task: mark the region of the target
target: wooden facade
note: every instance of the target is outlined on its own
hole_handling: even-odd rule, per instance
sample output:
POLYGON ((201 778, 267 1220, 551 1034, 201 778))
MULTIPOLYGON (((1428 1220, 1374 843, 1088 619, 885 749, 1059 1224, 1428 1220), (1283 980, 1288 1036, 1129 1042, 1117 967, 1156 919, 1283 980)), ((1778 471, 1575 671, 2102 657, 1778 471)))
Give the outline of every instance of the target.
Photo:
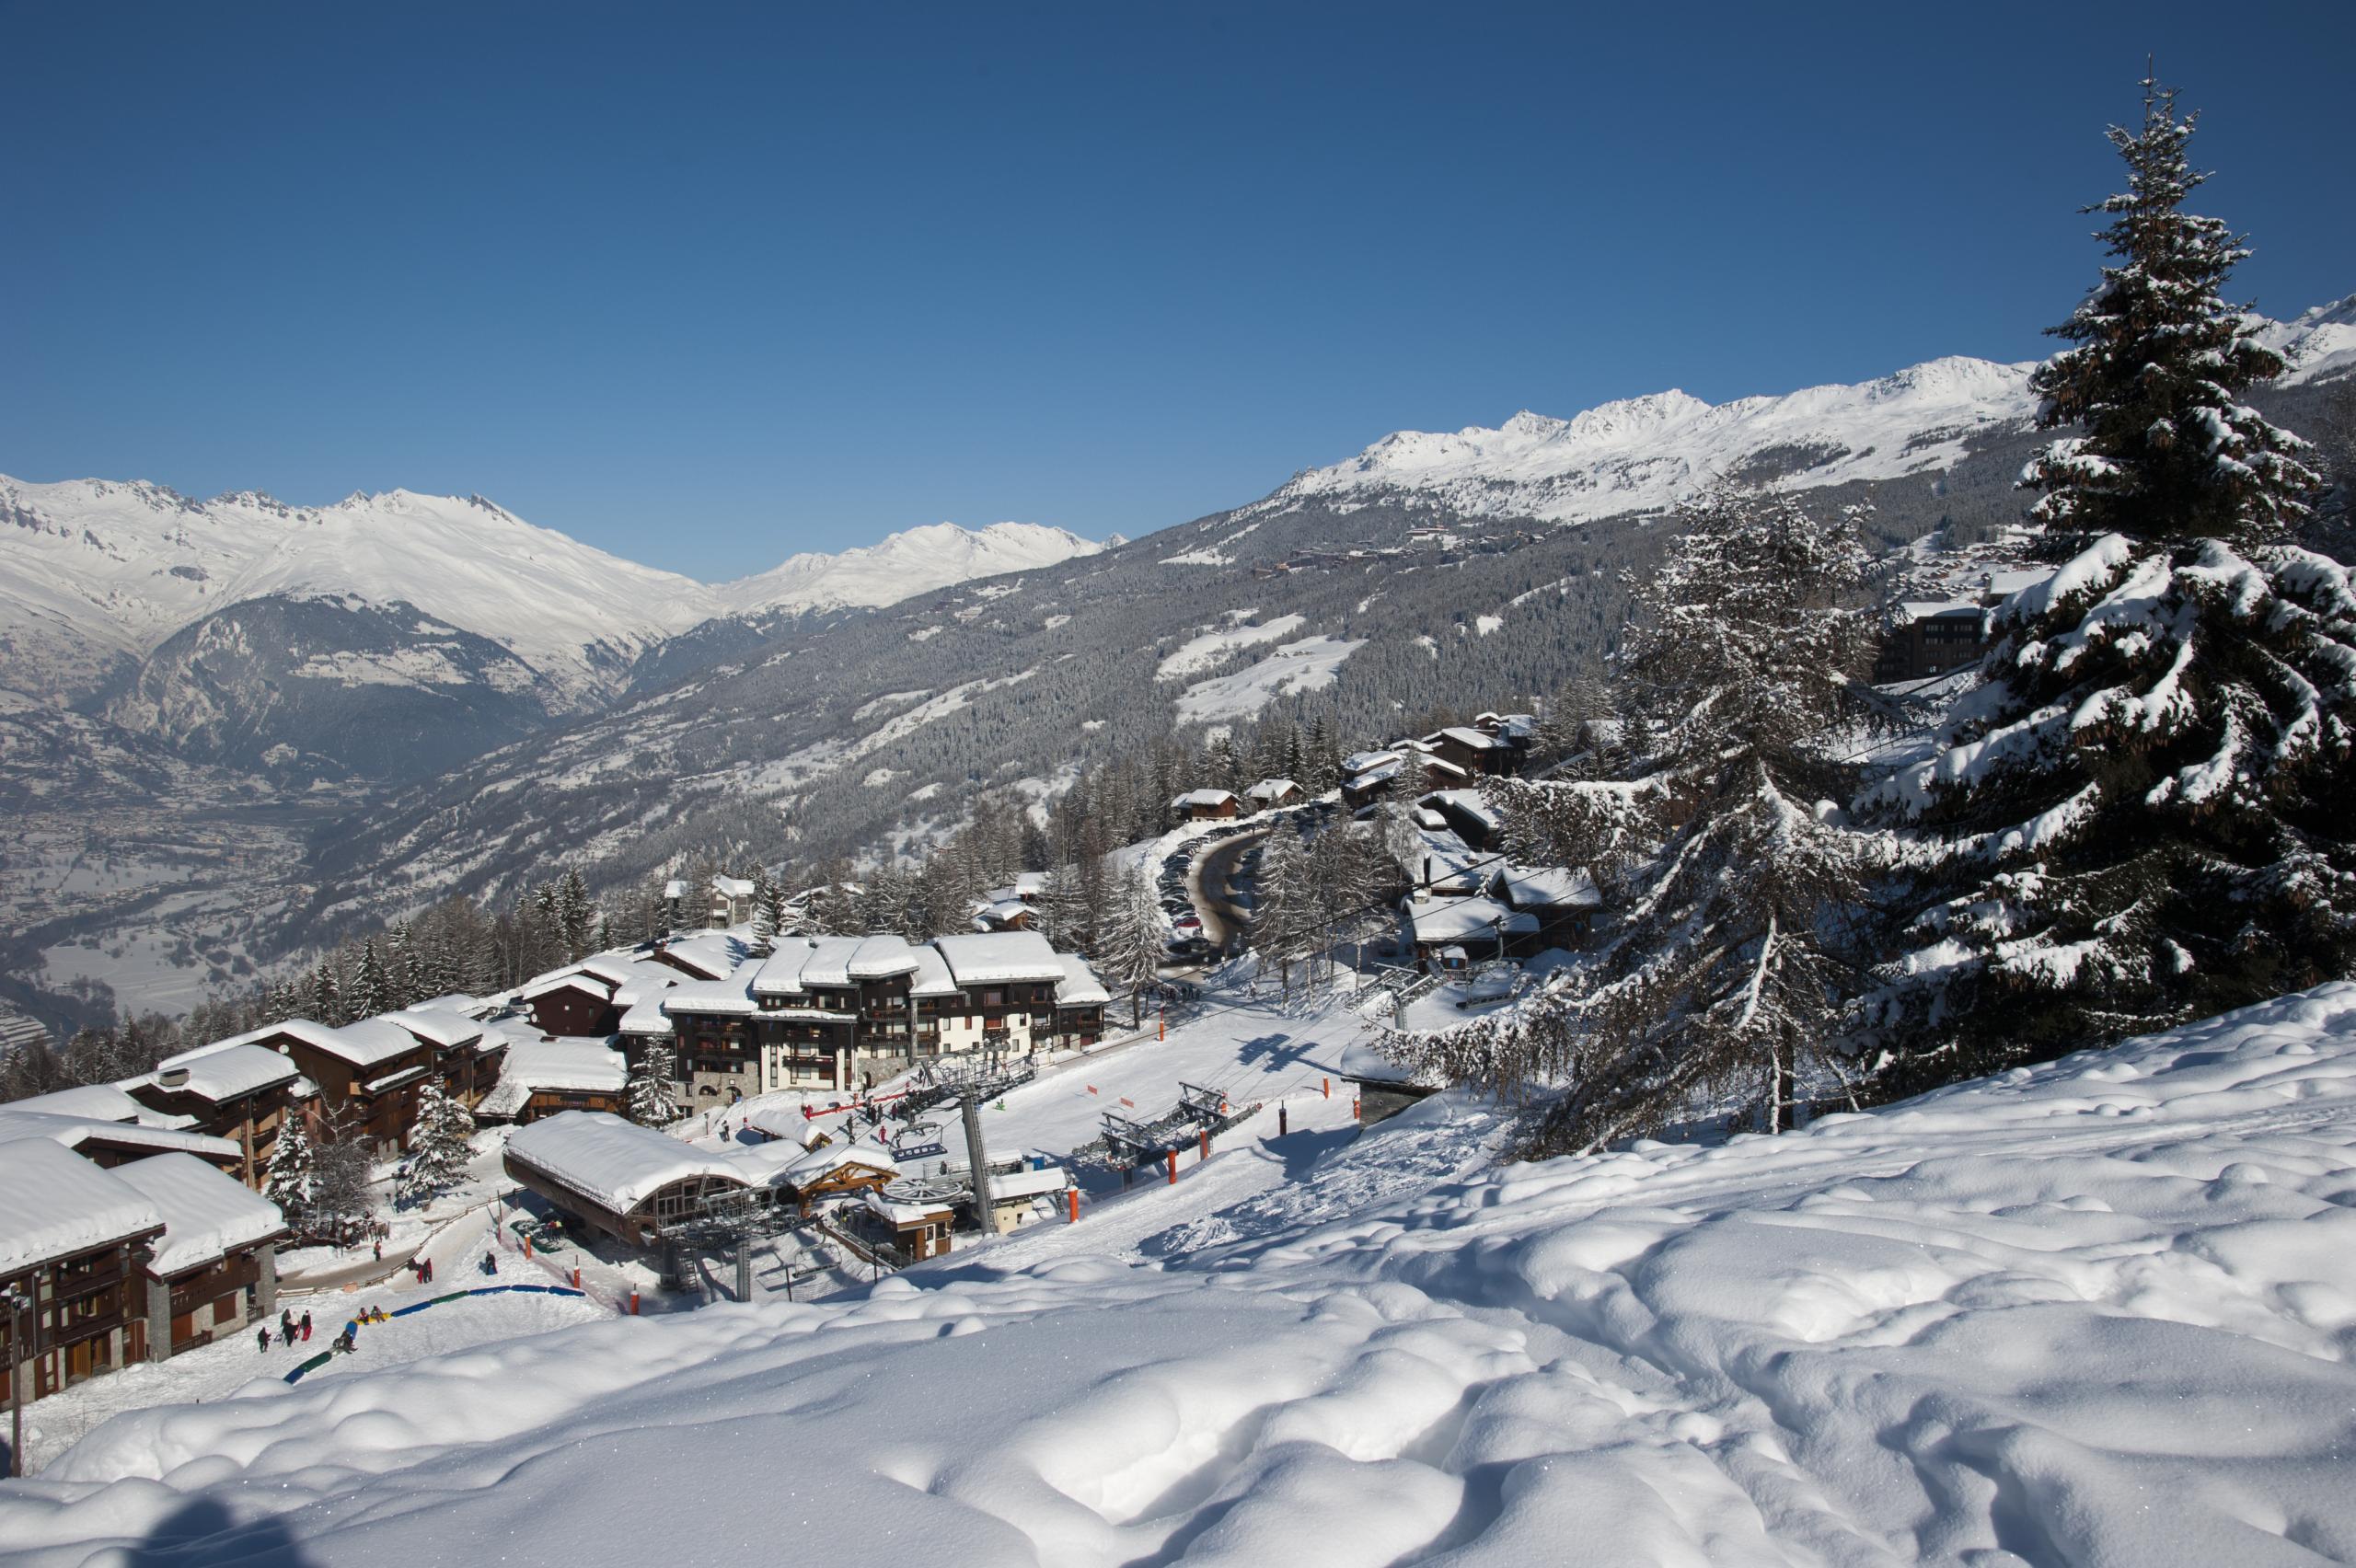
POLYGON ((10 1336, 17 1331, 11 1314, 0 1309, 0 1401, 10 1396, 10 1368, 23 1361, 26 1399, 39 1399, 97 1375, 149 1358, 142 1270, 162 1227, 156 1224, 0 1280, 0 1291, 17 1286, 31 1298, 33 1305, 20 1315, 27 1339, 21 1357, 10 1336))

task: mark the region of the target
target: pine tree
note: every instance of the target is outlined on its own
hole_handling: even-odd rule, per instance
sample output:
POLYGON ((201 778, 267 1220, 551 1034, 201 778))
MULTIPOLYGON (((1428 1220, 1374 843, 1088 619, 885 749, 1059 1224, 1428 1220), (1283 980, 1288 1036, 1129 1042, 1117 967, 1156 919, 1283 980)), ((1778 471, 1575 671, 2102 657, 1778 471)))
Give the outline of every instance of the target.
POLYGON ((306 1006, 308 1016, 318 1022, 336 1028, 348 1021, 341 991, 332 966, 324 957, 313 971, 306 1006))
POLYGON ((2213 537, 2246 545, 2271 542, 2304 515, 2319 478, 2300 458, 2306 444, 2275 428, 2241 400, 2251 388, 2281 374, 2282 360, 2256 340, 2246 310, 2226 306, 2219 291, 2248 249, 2221 221, 2182 212, 2183 202, 2208 176, 2192 171, 2185 153, 2198 117, 2176 115, 2176 91, 2146 79, 2142 130, 2111 129, 2108 135, 2129 167, 2128 190, 2086 211, 2112 214, 2101 236, 2117 261, 2065 323, 2049 331, 2075 344, 2036 372, 2029 385, 2042 399, 2038 422, 2081 432, 2050 444, 2029 466, 2023 483, 2044 492, 2033 513, 2038 520, 2085 537, 2114 532, 2155 541, 2213 537))
POLYGON ((1249 933, 1251 945, 1265 964, 1275 963, 1286 999, 1291 997, 1293 968, 1320 946, 1328 923, 1327 912, 1321 908, 1308 853, 1297 833, 1280 825, 1265 840, 1257 874, 1256 900, 1249 933))
POLYGON ((290 1115, 279 1133, 267 1168, 263 1195, 280 1208, 289 1226, 299 1234, 310 1234, 315 1172, 313 1148, 301 1119, 290 1115))
POLYGON ((670 1043, 658 1038, 652 1038, 630 1070, 628 1080, 626 1109, 629 1120, 641 1125, 660 1127, 677 1121, 682 1113, 674 1095, 675 1056, 670 1043))
POLYGON ((1862 1038, 1895 1048, 1889 1091, 1903 1092, 2200 1016, 2348 974, 2356 958, 2356 853, 2346 802, 2356 799, 2356 597, 2344 567, 2271 539, 2299 513, 2297 445, 2234 399, 2280 369, 2217 293, 2244 247, 2217 223, 2178 210, 2195 184, 2182 156, 2193 121, 2175 117, 2174 95, 2148 83, 2143 130, 2111 133, 2131 170, 2130 191, 2107 202, 2113 265, 2062 333, 2079 343, 2040 375, 2049 422, 2083 421, 2085 434, 2055 443, 2025 478, 2045 491, 2040 514, 2078 536, 2105 529, 2045 585, 2015 596, 2001 613, 1977 687, 1952 710, 1930 759, 1877 784, 1857 806, 1901 831, 1908 856, 1903 951, 1860 1017, 1862 1038))
POLYGON ((1141 1020, 1141 993, 1155 983, 1165 957, 1168 928, 1158 899, 1153 880, 1143 867, 1132 870, 1120 882, 1120 896, 1100 951, 1103 974, 1114 986, 1129 991, 1132 1006, 1132 1028, 1141 1020))
POLYGON ((393 1009, 394 1002, 389 973, 375 940, 372 937, 363 944, 352 1003, 355 1016, 363 1018, 375 1017, 393 1009))
POLYGON ((577 963, 594 951, 593 942, 596 922, 596 909, 590 899, 578 868, 569 868, 559 884, 555 903, 555 916, 565 963, 577 963))
MULTIPOLYGON (((1852 519, 1820 523, 1788 495, 1754 500, 1717 491, 1680 508, 1681 536, 1642 597, 1623 666, 1631 712, 1658 717, 1648 764, 1682 824, 1623 877, 1623 917, 1592 964, 1513 1012, 1435 1037, 1396 1036, 1393 1049, 1427 1067, 1480 1073, 1496 1088, 1568 1078, 1569 1086, 1542 1117, 1530 1153, 1585 1149, 1706 1114, 1779 1132, 1810 1098, 1844 1095, 1851 1074, 1828 1041, 1858 984, 1866 847, 1816 803, 1843 780, 1813 744, 1847 709, 1869 628, 1865 613, 1845 605, 1863 577, 1865 556, 1852 519)), ((1624 847, 1648 808, 1635 791, 1563 785, 1564 817, 1543 826, 1588 860, 1624 847)))
POLYGON ((400 1184, 403 1198, 411 1203, 423 1203, 464 1180, 472 1154, 469 1141, 475 1129, 473 1117, 464 1105, 448 1095, 438 1081, 428 1079, 420 1090, 415 1128, 411 1139, 411 1151, 401 1170, 400 1184))

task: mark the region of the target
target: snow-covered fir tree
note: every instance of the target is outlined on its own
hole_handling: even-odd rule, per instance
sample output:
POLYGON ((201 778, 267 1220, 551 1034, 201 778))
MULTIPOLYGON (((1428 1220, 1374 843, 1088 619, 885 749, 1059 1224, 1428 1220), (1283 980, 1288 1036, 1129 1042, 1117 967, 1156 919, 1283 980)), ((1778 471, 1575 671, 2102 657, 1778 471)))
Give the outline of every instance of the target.
POLYGON ((263 1195, 279 1207, 291 1228, 302 1235, 309 1232, 315 1173, 313 1149, 302 1120, 290 1116, 281 1130, 266 1170, 263 1195))
POLYGON ((678 1120, 683 1113, 674 1096, 675 1056, 671 1045, 657 1037, 650 1040, 629 1072, 627 1082, 626 1113, 630 1121, 645 1126, 664 1126, 678 1120))
POLYGON ((392 1009, 396 1006, 390 973, 375 940, 371 938, 364 942, 356 973, 352 1003, 355 1016, 365 1018, 377 1016, 392 1009))
POLYGON ((375 1203, 373 1176, 375 1141, 356 1106, 347 1102, 330 1108, 322 1121, 321 1135, 313 1147, 310 1216, 314 1233, 346 1241, 360 1233, 372 1218, 375 1203))
POLYGON ((2274 427, 2242 400, 2251 387, 2281 375, 2283 361, 2254 338, 2256 323, 2221 295, 2227 277, 2250 250, 2221 220, 2186 213, 2182 204, 2207 176, 2192 169, 2186 152, 2198 116, 2176 113, 2176 91, 2146 79, 2142 126, 2108 133, 2129 169, 2128 189, 2086 210, 2112 216, 2101 234, 2115 262, 2065 323, 2049 330, 2074 344, 2035 372, 2030 386, 2040 398, 2039 425, 2075 432, 2052 443, 2030 464, 2024 481, 2043 492, 2033 515, 2057 529, 2089 537, 2112 531, 2155 541, 2217 537, 2239 543, 2273 542, 2304 515, 2319 478, 2304 462, 2304 442, 2274 427))
POLYGON ((1122 879, 1120 896, 1097 961, 1103 978, 1115 987, 1129 992, 1133 1028, 1141 1020, 1141 994, 1156 981, 1164 958, 1167 927, 1150 874, 1140 866, 1122 879))
POLYGON ((2179 210, 2198 178, 2184 162, 2192 121, 2176 117, 2173 95, 2149 84, 2142 130, 2111 133, 2130 168, 2130 190, 2106 203, 2114 264, 2063 332, 2080 343, 2041 375, 2050 420, 2081 422, 2024 475, 2050 522, 2091 541, 2051 579, 2001 608, 1977 686, 1952 709, 1931 757, 1876 785, 1859 805, 1901 832, 1910 864, 1903 957, 1887 966, 1860 1027, 1898 1056, 1889 1088, 1900 1092, 2234 1007, 2349 973, 2356 958, 2356 854, 2348 803, 2356 800, 2356 602, 2344 567, 2279 541, 2309 481, 2295 442, 2237 400, 2281 368, 2218 291, 2245 248, 2217 223, 2179 210))
POLYGON ((1282 821, 1265 840, 1256 878, 1256 899, 1249 929, 1249 943, 1261 959, 1264 970, 1271 964, 1276 969, 1285 997, 1291 997, 1295 970, 1322 946, 1333 913, 1320 902, 1309 855, 1298 832, 1282 821))
POLYGON ((595 907, 590 899, 583 878, 577 868, 567 869, 557 888, 552 904, 564 962, 574 963, 587 956, 592 951, 597 916, 595 907))
POLYGON ((752 935, 756 942, 767 941, 774 938, 778 929, 775 887, 764 865, 755 862, 750 879, 753 888, 750 923, 752 935))
POLYGON ((1539 812, 1526 796, 1501 790, 1516 835, 1544 839, 1559 863, 1600 860, 1624 913, 1592 963, 1517 1009, 1436 1036, 1396 1035, 1391 1047, 1408 1060, 1504 1088, 1568 1079, 1532 1139, 1536 1153, 1582 1149, 1707 1115, 1765 1131, 1783 1130, 1809 1100, 1842 1097, 1850 1074, 1825 1043, 1854 987, 1864 852, 1823 801, 1842 778, 1817 744, 1848 707, 1867 641, 1868 616, 1850 604, 1866 559, 1851 516, 1822 522, 1789 495, 1752 498, 1717 490, 1680 509, 1678 543, 1642 598, 1622 665, 1626 707, 1654 722, 1642 787, 1561 784, 1562 805, 1539 812), (1637 857, 1630 844, 1646 820, 1673 825, 1657 851, 1637 857))
POLYGON ((399 1173, 402 1196, 410 1203, 424 1202, 462 1181, 472 1154, 469 1141, 475 1129, 474 1118, 464 1105, 447 1094, 437 1081, 428 1079, 420 1090, 410 1154, 399 1173))

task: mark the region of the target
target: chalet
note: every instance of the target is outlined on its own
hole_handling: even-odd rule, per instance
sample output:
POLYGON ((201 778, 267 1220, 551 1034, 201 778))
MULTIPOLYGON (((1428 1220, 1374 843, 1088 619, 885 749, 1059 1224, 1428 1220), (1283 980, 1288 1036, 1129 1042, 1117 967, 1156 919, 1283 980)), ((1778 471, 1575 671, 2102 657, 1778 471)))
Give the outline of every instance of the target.
POLYGON ((635 1247, 646 1245, 697 1216, 710 1198, 752 1189, 741 1164, 602 1112, 565 1112, 519 1128, 510 1136, 503 1157, 506 1174, 569 1216, 635 1247))
POLYGON ((502 1059, 510 1044, 504 1032, 445 1002, 419 1004, 384 1016, 402 1029, 431 1043, 436 1049, 434 1072, 446 1094, 471 1109, 488 1094, 500 1078, 502 1059))
POLYGON ((1423 738, 1420 747, 1471 777, 1497 776, 1517 772, 1521 759, 1516 747, 1499 733, 1492 733, 1475 726, 1455 726, 1443 729, 1423 738))
POLYGON ((1268 810, 1296 804, 1306 799, 1305 792, 1295 781, 1284 778, 1266 778, 1254 783, 1246 790, 1245 795, 1254 812, 1268 810))
POLYGON ((167 1152, 184 1152, 227 1172, 240 1171, 244 1160, 239 1144, 189 1128, 58 1113, 40 1107, 58 1104, 70 1090, 47 1095, 0 1104, 0 1142, 39 1137, 62 1147, 97 1167, 110 1170, 167 1152))
POLYGON ((1399 752, 1358 753, 1344 761, 1345 777, 1341 789, 1343 802, 1355 812, 1388 796, 1407 769, 1406 758, 1399 752))
MULTIPOLYGON (((676 1068, 692 1109, 700 1109, 695 1099, 724 1104, 762 1092, 759 1050, 750 1020, 758 1009, 746 975, 721 979, 691 981, 662 992, 655 1005, 671 1024, 676 1041, 676 1068)), ((622 1039, 626 1052, 640 1043, 627 1034, 622 1039)))
MULTIPOLYGON (((626 1102, 627 1067, 624 1055, 593 1040, 563 1039, 552 1041, 519 1041, 507 1048, 497 1083, 473 1109, 483 1121, 525 1124, 567 1110, 621 1113, 626 1102)), ((668 1020, 662 1020, 664 1034, 669 1033, 668 1020)))
POLYGON ((276 1306, 275 1246, 291 1233, 277 1205, 187 1153, 167 1153, 123 1166, 113 1174, 152 1203, 165 1224, 164 1234, 148 1253, 143 1271, 146 1358, 159 1360, 241 1332, 255 1317, 269 1317, 276 1306))
POLYGON ((1986 650, 1986 614, 1979 605, 1967 601, 1943 603, 1911 602, 1899 605, 1892 625, 1883 637, 1877 657, 1873 679, 1879 685, 1926 679, 1980 661, 1986 650))
POLYGON ((1429 792, 1417 802, 1419 807, 1435 812, 1443 825, 1467 846, 1477 850, 1501 848, 1506 833, 1504 821, 1476 790, 1448 790, 1429 792))
POLYGON ((1038 910, 1033 904, 1012 899, 989 899, 976 905, 974 925, 980 931, 1034 930, 1038 928, 1038 910))
POLYGON ((1402 904, 1417 959, 1427 964, 1447 967, 1461 966, 1462 963, 1530 951, 1540 928, 1537 917, 1476 894, 1439 897, 1410 897, 1402 904))
POLYGON ((444 1047, 434 1035, 447 1032, 415 1019, 404 1027, 399 1013, 362 1020, 332 1030, 307 1020, 293 1020, 256 1033, 275 1038, 252 1041, 283 1049, 318 1090, 318 1110, 354 1114, 358 1127, 373 1140, 380 1157, 397 1154, 415 1124, 417 1098, 424 1081, 439 1071, 444 1047))
POLYGON ((1103 1034, 1105 1007, 1113 1000, 1110 993, 1085 961, 1077 953, 1058 952, 1055 955, 1064 970, 1064 977, 1055 985, 1054 1044, 1058 1049, 1076 1049, 1094 1044, 1103 1034))
POLYGON ((741 924, 752 918, 756 884, 748 879, 715 874, 710 882, 710 901, 708 924, 719 927, 741 924))
POLYGON ((1532 868, 1506 864, 1499 869, 1492 884, 1495 894, 1507 907, 1534 918, 1538 928, 1530 951, 1541 951, 1553 947, 1576 951, 1587 946, 1602 905, 1601 894, 1591 876, 1584 869, 1532 868))
POLYGON ((240 1149, 239 1177, 249 1186, 258 1186, 283 1125, 315 1090, 288 1056, 263 1045, 233 1039, 167 1057, 153 1073, 128 1081, 125 1088, 142 1105, 197 1131, 235 1141, 240 1149))
POLYGON ((538 975, 513 992, 513 1000, 526 1010, 536 1027, 546 1036, 601 1037, 614 1032, 621 1009, 615 1002, 615 993, 632 977, 632 964, 619 955, 601 955, 538 975))
POLYGON ((748 946, 738 939, 719 931, 707 931, 685 938, 657 941, 629 961, 633 973, 643 974, 650 965, 659 965, 691 979, 722 979, 733 972, 749 953, 748 946))
POLYGON ((1242 814, 1241 802, 1231 791, 1214 789, 1198 789, 1175 797, 1170 803, 1170 811, 1179 821, 1198 821, 1233 819, 1242 814))
POLYGON ((13 1383, 20 1364, 27 1377, 23 1395, 38 1399, 94 1376, 148 1357, 145 1301, 139 1281, 165 1228, 163 1215, 141 1191, 46 1137, 25 1136, 0 1143, 0 1294, 19 1293, 30 1300, 29 1309, 0 1313, 0 1391, 17 1396, 13 1383), (23 1346, 13 1342, 20 1322, 27 1336, 23 1346))

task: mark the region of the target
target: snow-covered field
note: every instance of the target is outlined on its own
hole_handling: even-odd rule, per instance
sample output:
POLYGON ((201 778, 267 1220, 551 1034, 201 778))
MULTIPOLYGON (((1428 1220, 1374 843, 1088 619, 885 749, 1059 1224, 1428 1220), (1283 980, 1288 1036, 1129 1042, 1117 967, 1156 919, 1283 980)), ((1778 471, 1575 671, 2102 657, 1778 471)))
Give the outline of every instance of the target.
POLYGON ((847 1564, 1356 1563, 2317 1563, 2356 1552, 2356 985, 2337 984, 2158 1037, 1785 1136, 1484 1169, 1491 1117, 1445 1095, 1237 1204, 1207 1180, 1169 1188, 1138 1263, 1062 1253, 1017 1269, 1016 1249, 885 1280, 861 1299, 610 1320, 262 1397, 148 1412, 99 1428, 36 1480, 0 1490, 0 1541, 13 1562, 83 1562, 110 1549, 230 1530, 204 1557, 387 1564, 473 1559, 598 1564, 642 1562, 691 1538, 699 1556, 793 1552, 847 1564))

